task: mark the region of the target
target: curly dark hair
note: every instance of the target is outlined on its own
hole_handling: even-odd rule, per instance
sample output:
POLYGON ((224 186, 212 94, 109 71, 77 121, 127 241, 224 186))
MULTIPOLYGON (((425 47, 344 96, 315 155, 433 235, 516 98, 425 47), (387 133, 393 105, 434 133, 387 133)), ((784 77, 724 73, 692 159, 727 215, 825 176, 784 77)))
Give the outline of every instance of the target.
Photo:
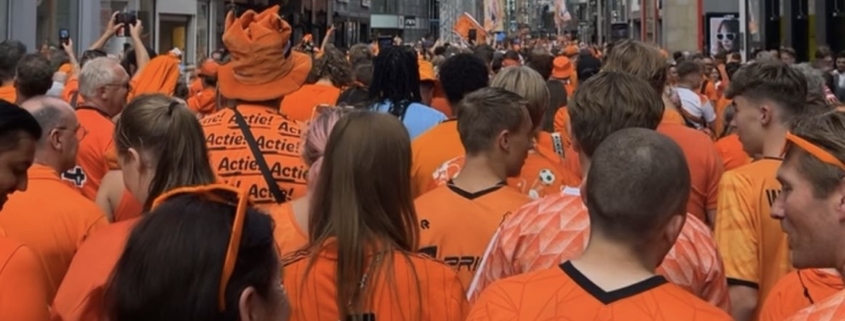
POLYGON ((308 78, 308 83, 313 83, 323 78, 328 77, 334 86, 339 87, 343 87, 352 83, 352 72, 350 64, 345 55, 339 50, 333 46, 328 45, 321 57, 317 58, 314 62, 308 78))

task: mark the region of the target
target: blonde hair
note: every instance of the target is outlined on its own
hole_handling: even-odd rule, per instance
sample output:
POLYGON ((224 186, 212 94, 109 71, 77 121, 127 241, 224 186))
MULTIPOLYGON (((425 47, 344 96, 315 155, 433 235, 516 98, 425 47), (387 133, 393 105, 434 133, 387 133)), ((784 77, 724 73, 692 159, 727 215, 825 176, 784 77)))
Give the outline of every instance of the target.
POLYGON ((545 81, 539 73, 529 67, 523 66, 505 68, 492 79, 491 86, 507 90, 522 96, 527 102, 527 108, 534 128, 541 126, 547 109, 549 104, 550 95, 545 81))

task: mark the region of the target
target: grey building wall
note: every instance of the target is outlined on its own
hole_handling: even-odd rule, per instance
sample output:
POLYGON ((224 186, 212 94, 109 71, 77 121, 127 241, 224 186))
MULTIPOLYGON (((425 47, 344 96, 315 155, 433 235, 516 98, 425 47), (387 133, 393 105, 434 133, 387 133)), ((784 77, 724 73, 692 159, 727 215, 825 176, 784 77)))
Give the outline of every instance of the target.
POLYGON ((669 51, 682 50, 698 50, 698 19, 697 5, 695 0, 663 0, 662 25, 662 43, 669 51))
POLYGON ((371 28, 376 29, 389 29, 399 31, 400 29, 404 39, 407 42, 414 42, 420 39, 429 33, 429 2, 434 0, 411 1, 405 0, 373 0, 370 10, 371 15, 379 15, 379 19, 371 16, 371 28), (414 25, 403 23, 406 20, 414 20, 414 25))
POLYGON ((722 13, 733 12, 739 13, 739 1, 713 0, 703 0, 703 10, 705 13, 712 12, 722 13))

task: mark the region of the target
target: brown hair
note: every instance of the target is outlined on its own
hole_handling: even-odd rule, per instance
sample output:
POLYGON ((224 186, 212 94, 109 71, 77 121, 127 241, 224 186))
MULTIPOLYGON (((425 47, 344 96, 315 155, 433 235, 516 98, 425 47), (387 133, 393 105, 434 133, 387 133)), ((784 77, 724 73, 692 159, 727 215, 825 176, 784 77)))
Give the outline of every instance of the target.
POLYGON ((318 252, 328 240, 336 239, 337 255, 336 284, 337 288, 337 306, 341 320, 346 320, 349 316, 365 312, 365 307, 371 303, 374 281, 385 268, 391 276, 393 254, 398 251, 410 260, 409 254, 417 250, 418 234, 417 219, 410 188, 411 158, 411 146, 408 132, 397 118, 389 114, 365 111, 356 111, 342 118, 331 131, 325 151, 325 159, 320 169, 321 173, 312 197, 309 224, 309 243, 314 247, 308 271, 312 269, 318 252), (367 274, 367 284, 359 284, 367 274), (375 258, 382 256, 381 260, 376 263, 375 258))
POLYGON ((525 109, 528 102, 517 94, 501 88, 489 87, 480 89, 467 95, 462 101, 457 118, 459 135, 467 155, 473 156, 489 150, 498 134, 505 130, 512 132, 517 132, 525 118, 525 109))
POLYGON ((760 61, 743 66, 735 73, 726 92, 726 98, 732 99, 739 96, 760 104, 763 100, 772 101, 781 112, 783 122, 789 122, 796 116, 802 115, 806 111, 807 85, 807 79, 800 71, 779 61, 760 61))
POLYGON ((628 73, 633 75, 640 79, 647 81, 658 94, 662 94, 667 83, 667 73, 669 65, 657 47, 635 40, 624 40, 614 45, 612 52, 607 55, 603 71, 611 71, 628 73))
POLYGON ((545 81, 539 73, 529 67, 523 66, 517 66, 515 67, 505 68, 492 79, 490 86, 495 87, 502 88, 517 94, 527 101, 527 108, 532 122, 532 126, 536 128, 543 124, 545 114, 547 109, 549 109, 549 91, 545 81))
POLYGON ((120 119, 116 122, 114 136, 115 146, 119 157, 127 157, 129 148, 137 149, 145 168, 154 168, 155 174, 149 186, 149 195, 144 204, 144 209, 149 210, 153 200, 164 192, 179 187, 212 184, 217 180, 211 167, 203 130, 196 116, 185 106, 176 100, 160 94, 140 95, 131 101, 122 112, 120 119))
POLYGON ((591 225, 594 230, 601 231, 602 236, 638 247, 642 246, 660 228, 674 215, 685 215, 690 188, 690 172, 682 150, 673 140, 655 131, 641 128, 626 128, 615 132, 606 138, 595 151, 588 173, 589 179, 586 184, 586 205, 589 211, 591 225))
POLYGON ((329 78, 333 85, 339 88, 346 86, 352 83, 352 69, 350 64, 346 57, 337 49, 333 46, 327 46, 322 55, 314 61, 313 65, 308 78, 308 83, 313 83, 323 78, 329 78))
MULTIPOLYGON (((834 110, 822 114, 801 119, 792 130, 793 134, 802 138, 835 156, 839 161, 845 161, 845 112, 838 110, 834 110)), ((827 197, 842 181, 845 176, 845 172, 837 167, 823 162, 801 149, 796 147, 788 142, 784 162, 797 162, 799 172, 811 182, 813 195, 817 198, 827 197)))
POLYGON ((625 128, 636 127, 651 129, 656 129, 662 119, 664 111, 664 106, 660 95, 653 90, 648 89, 652 87, 643 80, 627 73, 617 72, 602 72, 580 85, 574 96, 574 100, 569 109, 572 134, 586 156, 590 157, 602 141, 615 132, 625 128))

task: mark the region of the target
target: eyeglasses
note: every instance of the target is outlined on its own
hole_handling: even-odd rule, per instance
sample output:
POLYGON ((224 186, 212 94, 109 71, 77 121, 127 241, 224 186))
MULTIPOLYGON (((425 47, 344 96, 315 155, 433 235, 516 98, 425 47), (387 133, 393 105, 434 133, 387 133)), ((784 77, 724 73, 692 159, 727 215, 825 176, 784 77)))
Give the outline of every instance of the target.
MULTIPOLYGON (((786 137, 787 142, 795 145, 824 163, 835 166, 845 171, 845 164, 829 152, 828 152, 816 145, 800 137, 789 132, 787 132, 786 137)), ((784 146, 784 155, 789 144, 784 146)))
MULTIPOLYGON (((80 124, 74 129, 77 139, 80 140, 80 141, 87 136, 88 132, 86 128, 85 128, 80 124)), ((58 127, 55 129, 60 130, 71 130, 70 128, 66 127, 58 127)))
POLYGON ((153 201, 152 208, 156 208, 164 202, 176 196, 186 194, 192 194, 201 196, 211 201, 236 206, 236 210, 225 258, 218 291, 219 311, 225 311, 226 307, 225 297, 227 285, 233 273, 237 259, 239 251, 247 208, 250 204, 246 190, 239 190, 228 185, 220 184, 213 184, 198 186, 177 188, 162 194, 153 201), (231 199, 234 194, 236 199, 231 199))
POLYGON ((104 86, 111 87, 122 87, 128 91, 131 90, 131 83, 129 82, 124 82, 126 83, 116 84, 108 84, 104 86))
POLYGON ((718 40, 723 40, 726 38, 729 40, 734 40, 736 35, 733 33, 717 33, 716 36, 718 40))

